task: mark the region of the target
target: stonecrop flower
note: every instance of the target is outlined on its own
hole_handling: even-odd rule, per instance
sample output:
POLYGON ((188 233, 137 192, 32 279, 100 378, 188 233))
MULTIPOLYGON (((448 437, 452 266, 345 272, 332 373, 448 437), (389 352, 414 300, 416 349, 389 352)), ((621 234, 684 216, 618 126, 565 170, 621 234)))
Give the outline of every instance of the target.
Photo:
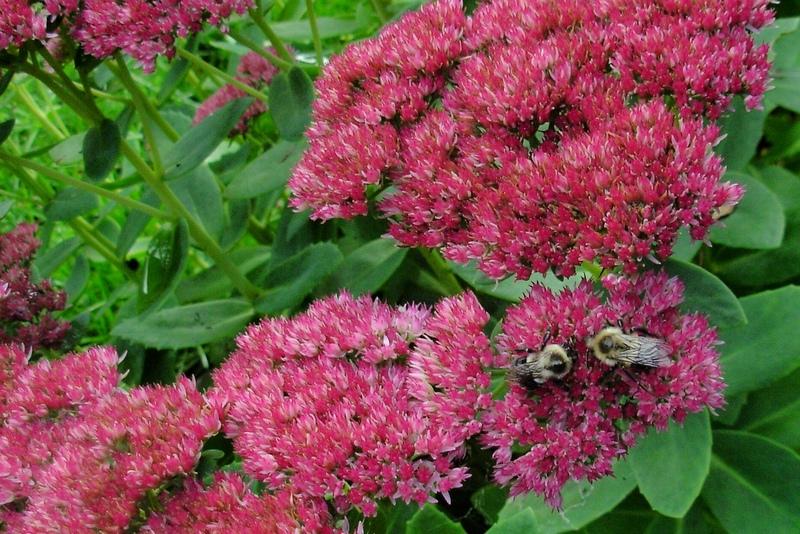
POLYGON ((704 239, 719 206, 736 204, 743 194, 740 186, 720 181, 724 168, 712 150, 721 133, 709 120, 718 118, 729 106, 734 95, 743 95, 748 108, 758 106, 768 83, 767 47, 755 45, 750 33, 773 20, 766 0, 665 0, 635 3, 619 0, 597 3, 581 1, 498 0, 482 3, 471 17, 464 17, 458 0, 440 0, 400 19, 375 38, 352 45, 329 63, 319 80, 308 149, 289 182, 295 209, 312 209, 312 217, 322 220, 366 214, 374 196, 380 211, 391 220, 390 234, 404 246, 441 247, 448 258, 463 263, 475 258, 485 273, 497 279, 514 273, 520 279, 549 269, 566 276, 585 260, 635 273, 646 258, 668 258, 680 227, 686 225, 694 239, 704 239))
POLYGON ((147 73, 153 70, 157 56, 164 55, 170 58, 174 56, 176 39, 198 32, 204 23, 220 26, 235 13, 242 14, 254 5, 252 0, 83 0, 46 0, 42 1, 8 0, 0 13, 0 51, 12 46, 20 47, 33 40, 45 42, 59 35, 69 35, 89 54, 101 59, 109 56, 120 50, 139 61, 147 73))
MULTIPOLYGON (((253 52, 249 52, 242 57, 237 69, 236 79, 255 89, 262 90, 269 86, 272 79, 279 70, 261 56, 253 52)), ((247 96, 245 92, 231 84, 226 84, 205 100, 197 109, 193 121, 195 125, 222 107, 230 101, 247 96)), ((263 101, 255 100, 245 111, 236 126, 231 132, 231 136, 246 133, 252 121, 267 111, 267 106, 263 101)), ((274 53, 274 49, 269 48, 269 51, 274 53)))
POLYGON ((196 479, 187 480, 181 490, 164 498, 163 511, 151 515, 141 532, 157 534, 193 534, 203 532, 262 534, 294 534, 299 532, 330 533, 335 531, 330 525, 330 515, 323 500, 304 499, 286 492, 275 495, 256 496, 239 474, 218 472, 211 486, 206 488, 196 479))
POLYGON ((465 451, 465 440, 481 431, 475 415, 491 401, 482 390, 489 385, 488 367, 494 361, 483 329, 489 318, 471 293, 443 301, 433 311, 417 306, 391 307, 369 298, 341 294, 312 303, 308 310, 292 319, 265 319, 237 339, 238 349, 214 375, 215 387, 210 395, 227 404, 223 427, 243 461, 244 472, 276 491, 287 491, 311 499, 328 499, 340 515, 356 507, 369 517, 377 512, 376 500, 384 498, 422 503, 461 485, 468 476, 467 469, 456 464, 465 451))
POLYGON ((204 441, 220 428, 219 409, 205 400, 190 380, 182 378, 172 386, 140 387, 127 392, 120 390, 79 408, 76 421, 68 427, 65 441, 52 452, 52 461, 39 474, 35 487, 31 490, 24 511, 9 521, 11 531, 26 533, 61 532, 123 532, 135 517, 139 503, 148 490, 155 490, 173 477, 190 473, 198 460, 204 441))
POLYGON ((562 486, 570 479, 593 481, 612 473, 612 462, 623 455, 650 426, 664 430, 671 419, 680 422, 690 413, 720 408, 724 403, 715 331, 702 314, 681 314, 678 308, 683 299, 683 286, 679 280, 660 273, 647 273, 635 278, 608 276, 602 282, 607 295, 604 302, 588 281, 557 295, 542 286, 534 285, 529 296, 508 311, 496 343, 508 366, 526 351, 540 351, 547 344, 560 344, 573 356, 572 370, 562 379, 548 381, 529 391, 513 382, 506 396, 496 402, 483 419, 483 444, 494 449, 495 479, 500 484, 510 484, 512 496, 532 491, 540 494, 554 507, 560 507, 562 486), (587 340, 609 325, 632 334, 646 329, 646 335, 665 341, 669 348, 671 365, 651 369, 638 365, 610 367, 599 360, 587 345, 587 340))
POLYGON ((43 473, 50 465, 56 452, 69 440, 69 433, 79 420, 77 415, 81 408, 113 393, 117 388, 121 377, 117 369, 118 359, 116 352, 109 348, 93 348, 81 354, 72 354, 55 361, 43 360, 28 366, 29 351, 20 345, 0 345, 0 524, 18 515, 15 503, 23 503, 35 490, 43 473))
POLYGON ((20 224, 9 232, 0 235, 0 343, 21 343, 31 349, 59 347, 70 328, 70 323, 53 318, 52 312, 64 309, 66 302, 66 293, 53 289, 48 279, 37 283, 33 281, 30 266, 33 256, 40 245, 34 234, 37 228, 35 224, 20 224))

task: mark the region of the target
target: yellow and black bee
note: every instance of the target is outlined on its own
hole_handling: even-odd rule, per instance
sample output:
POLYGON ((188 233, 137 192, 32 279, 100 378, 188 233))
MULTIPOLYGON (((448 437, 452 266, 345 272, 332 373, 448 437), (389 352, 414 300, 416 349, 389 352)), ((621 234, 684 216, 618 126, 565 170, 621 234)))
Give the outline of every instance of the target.
POLYGON ((536 352, 532 351, 525 355, 515 360, 509 372, 509 379, 519 384, 530 392, 550 380, 561 380, 571 371, 573 364, 573 359, 562 346, 555 344, 548 344, 540 351, 536 352))
POLYGON ((638 365, 650 367, 664 367, 671 364, 669 345, 664 341, 653 337, 624 333, 621 329, 614 327, 606 327, 591 339, 588 343, 594 354, 600 361, 609 366, 621 365, 627 367, 633 365, 638 365))

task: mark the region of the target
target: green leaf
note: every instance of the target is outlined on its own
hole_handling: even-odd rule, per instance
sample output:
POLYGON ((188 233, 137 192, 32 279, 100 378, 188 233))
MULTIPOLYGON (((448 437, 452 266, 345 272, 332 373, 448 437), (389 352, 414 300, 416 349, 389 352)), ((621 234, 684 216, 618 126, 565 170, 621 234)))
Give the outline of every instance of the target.
POLYGON ((777 284, 784 283, 800 275, 800 217, 794 217, 787 225, 783 243, 779 248, 741 256, 720 265, 716 272, 725 280, 733 285, 745 287, 760 287, 777 284))
POLYGON ((629 453, 629 462, 637 481, 641 492, 655 510, 664 515, 672 517, 682 517, 688 512, 701 490, 709 470, 712 442, 711 427, 708 412, 704 412, 688 416, 682 427, 672 421, 667 431, 661 433, 652 428, 629 453))
POLYGON ((788 286, 783 288, 744 297, 740 301, 749 320, 746 326, 722 328, 720 334, 725 343, 722 347, 722 355, 721 360, 725 379, 728 385, 726 392, 728 396, 761 388, 780 378, 784 377, 800 366, 800 338, 797 334, 797 325, 800 325, 800 287, 788 286))
POLYGON ((193 127, 175 143, 175 145, 164 154, 163 161, 166 178, 171 179, 181 176, 193 170, 205 161, 221 142, 226 139, 229 133, 236 125, 244 112, 252 102, 252 98, 240 98, 230 102, 205 119, 199 124, 193 127))
POLYGON ((492 484, 483 487, 473 493, 470 499, 472 504, 481 514, 489 525, 498 522, 500 510, 503 508, 508 497, 508 490, 492 484))
POLYGON ((403 261, 408 251, 406 248, 398 248, 393 240, 383 238, 369 242, 355 250, 347 256, 332 277, 332 283, 338 288, 344 288, 357 296, 379 290, 399 267, 403 261))
POLYGON ((726 426, 732 426, 736 423, 743 408, 748 401, 748 393, 742 393, 740 394, 731 396, 727 396, 726 401, 727 402, 723 409, 716 414, 712 416, 712 422, 719 423, 726 426))
POLYGON ((281 189, 285 186, 295 166, 300 159, 307 145, 304 141, 297 142, 279 141, 266 152, 251 162, 241 171, 235 177, 225 190, 225 197, 232 199, 249 199, 281 189))
POLYGON ((189 242, 188 228, 182 220, 175 227, 161 232, 151 240, 142 275, 138 304, 140 311, 156 309, 171 295, 178 283, 187 261, 189 242))
POLYGON ((500 513, 500 520, 507 519, 525 509, 533 510, 541 534, 550 534, 579 529, 611 510, 625 498, 636 487, 636 479, 627 463, 618 461, 615 465, 614 476, 601 479, 593 484, 586 482, 568 482, 562 491, 563 503, 563 512, 556 512, 537 495, 529 494, 509 500, 500 513))
POLYGON ((314 96, 313 84, 307 74, 296 65, 287 73, 280 73, 275 76, 270 84, 269 97, 269 108, 283 138, 289 140, 297 140, 301 138, 311 119, 311 106, 314 96))
POLYGON ((734 109, 720 121, 723 132, 728 136, 716 146, 716 152, 721 155, 729 171, 740 171, 744 169, 756 153, 757 146, 761 138, 764 124, 767 114, 766 110, 754 110, 748 112, 745 108, 741 97, 735 97, 734 102, 734 109))
POLYGON ((267 289, 263 296, 256 304, 256 310, 263 314, 276 314, 297 305, 320 284, 322 280, 336 270, 344 258, 338 248, 331 243, 318 243, 312 245, 295 255, 272 268, 265 281, 264 285, 267 289))
POLYGON ((10 84, 15 73, 15 70, 6 70, 0 78, 0 96, 6 91, 10 84))
POLYGON ((365 519, 364 531, 368 533, 393 534, 406 534, 406 523, 416 514, 419 508, 415 503, 407 504, 399 500, 393 503, 387 501, 379 502, 378 511, 375 517, 365 519))
MULTIPOLYGON (((357 20, 326 17, 318 17, 317 21, 320 38, 325 39, 353 33, 357 31, 361 28, 361 24, 357 20)), ((282 39, 292 42, 310 42, 312 35, 307 20, 298 20, 294 21, 288 21, 276 22, 272 24, 272 28, 282 39)))
POLYGON ((460 524, 453 521, 431 504, 426 504, 423 508, 416 513, 407 523, 406 530, 406 534, 428 534, 432 533, 441 534, 466 534, 466 532, 460 524))
POLYGON ((759 249, 773 249, 779 247, 783 240, 786 222, 783 208, 778 197, 759 181, 747 175, 740 173, 727 173, 726 178, 745 187, 746 191, 745 195, 732 214, 715 225, 709 235, 710 240, 715 243, 738 248, 759 249))
POLYGON ((87 132, 83 132, 72 136, 57 144, 48 151, 48 154, 56 165, 68 165, 82 160, 83 140, 87 132))
POLYGON ((740 302, 729 288, 715 276, 697 265, 673 259, 669 259, 665 265, 665 270, 672 276, 677 276, 683 283, 685 287, 684 299, 681 308, 684 313, 700 312, 708 316, 711 322, 720 327, 739 325, 746 323, 748 319, 740 302))
POLYGON ((98 198, 93 194, 76 188, 68 187, 59 191, 45 210, 45 214, 48 220, 55 221, 67 221, 93 210, 99 206, 98 198))
POLYGON ((0 145, 9 137, 14 127, 15 123, 15 119, 10 119, 0 123, 0 145))
POLYGON ((106 177, 113 169, 119 156, 122 137, 117 123, 108 119, 104 119, 99 126, 90 128, 83 139, 83 149, 84 171, 86 176, 93 181, 99 181, 106 177))
MULTIPOLYGON (((181 281, 175 292, 177 298, 182 303, 212 299, 226 296, 234 289, 231 281, 219 267, 214 266, 196 275, 181 281)), ((235 251, 230 254, 230 259, 239 269, 242 274, 246 275, 267 262, 270 257, 270 248, 261 246, 256 246, 235 251)))
POLYGON ((207 166, 203 165, 178 179, 171 181, 167 184, 188 210, 199 219, 206 230, 214 239, 219 239, 225 224, 225 216, 222 197, 219 185, 207 166))
POLYGON ((89 267, 89 263, 85 255, 80 255, 76 257, 69 277, 65 284, 64 288, 68 296, 70 304, 73 304, 85 287, 89 277, 90 272, 89 267))
POLYGON ((709 475, 702 493, 704 499, 725 528, 732 534, 751 534, 757 532, 769 532, 773 534, 794 533, 800 531, 800 457, 791 450, 759 436, 738 431, 720 430, 714 433, 714 451, 709 475))
POLYGON ((800 369, 776 382, 767 388, 754 392, 749 395, 747 404, 743 407, 737 422, 738 427, 748 432, 760 434, 794 449, 800 449, 800 369))
POLYGON ((490 279, 478 269, 476 262, 472 261, 465 265, 452 262, 448 262, 449 266, 456 275, 477 291, 499 299, 515 303, 519 302, 528 292, 531 286, 535 283, 541 284, 558 293, 565 288, 573 288, 590 275, 580 272, 572 277, 562 280, 549 272, 544 275, 535 272, 529 280, 518 280, 513 277, 506 278, 500 281, 490 279))
POLYGON ((698 506, 694 506, 683 518, 670 518, 662 516, 656 517, 650 524, 644 534, 710 534, 711 530, 704 517, 702 509, 698 506))
POLYGON ((14 204, 15 203, 11 200, 6 200, 1 202, 0 203, 0 220, 2 220, 8 213, 13 206, 14 204))
POLYGON ((689 262, 692 260, 702 246, 702 242, 693 240, 685 227, 681 227, 677 238, 673 246, 673 252, 671 258, 679 260, 689 262))
POLYGON ((525 509, 510 517, 503 519, 490 528, 486 534, 517 534, 521 533, 530 534, 535 534, 539 532, 535 515, 531 509, 525 509))
POLYGON ((774 193, 781 203, 787 215, 800 215, 800 177, 784 168, 775 166, 768 166, 758 171, 758 176, 761 182, 765 185, 774 193))
POLYGON ((227 299, 164 309, 143 317, 139 316, 122 321, 112 330, 112 334, 147 346, 162 349, 176 349, 194 347, 215 341, 232 338, 247 326, 254 314, 252 306, 247 301, 236 299, 227 299))
POLYGON ((37 276, 41 279, 49 278, 55 270, 69 258, 83 244, 80 238, 75 237, 61 241, 46 251, 38 253, 34 261, 34 264, 37 276))

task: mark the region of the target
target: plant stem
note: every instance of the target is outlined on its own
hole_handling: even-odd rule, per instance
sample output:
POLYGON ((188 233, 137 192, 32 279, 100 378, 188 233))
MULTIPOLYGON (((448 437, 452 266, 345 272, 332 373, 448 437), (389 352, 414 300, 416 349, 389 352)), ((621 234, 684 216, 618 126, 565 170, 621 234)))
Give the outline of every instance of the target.
MULTIPOLYGON (((135 273, 131 270, 116 256, 111 248, 105 242, 105 237, 95 235, 95 230, 86 220, 79 216, 67 221, 77 235, 88 245, 94 249, 110 263, 122 272, 127 277, 136 283, 137 280, 135 273)), ((12 167, 12 171, 24 181, 31 190, 45 202, 52 201, 52 194, 22 168, 16 167, 12 167)))
POLYGON ((66 134, 61 131, 56 127, 33 101, 30 95, 24 87, 16 83, 13 83, 13 87, 22 102, 25 106, 37 119, 48 132, 59 141, 60 141, 67 137, 66 134))
POLYGON ((382 24, 386 24, 389 20, 389 17, 387 13, 385 8, 381 2, 381 0, 371 0, 372 5, 378 17, 382 24))
POLYGON ((178 217, 185 220, 191 235, 197 242, 231 280, 236 288, 248 299, 254 300, 261 294, 261 290, 249 281, 229 258, 203 226, 185 206, 169 187, 156 175, 130 146, 127 142, 123 141, 121 147, 123 153, 165 205, 178 217))
POLYGON ((226 82, 240 89, 247 94, 265 103, 269 103, 268 96, 245 84, 203 60, 203 59, 182 48, 176 48, 178 55, 187 60, 195 66, 206 72, 217 76, 226 82))
POLYGON ((258 9, 250 9, 248 12, 252 19, 260 29, 266 38, 268 39, 279 56, 291 64, 294 60, 292 56, 285 47, 281 39, 274 31, 261 14, 258 9))
POLYGON ((292 67, 292 63, 281 58, 264 49, 265 48, 236 30, 231 28, 228 33, 234 40, 251 50, 282 70, 288 70, 292 67))
POLYGON ((419 251, 438 279, 451 295, 455 295, 461 293, 463 289, 445 261, 435 249, 419 248, 419 251))
POLYGON ((165 120, 146 95, 141 91, 131 75, 122 56, 117 52, 115 55, 117 67, 110 63, 106 65, 118 78, 126 88, 130 92, 136 106, 137 98, 139 102, 138 107, 141 115, 143 113, 153 121, 173 143, 181 137, 176 130, 165 120))
POLYGON ((315 50, 317 63, 321 69, 324 65, 321 41, 319 30, 313 4, 313 0, 306 0, 307 12, 315 50))
POLYGON ((127 207, 160 219, 173 220, 176 218, 168 213, 115 192, 66 175, 39 163, 25 159, 0 151, 0 159, 12 164, 32 170, 42 175, 66 185, 80 189, 96 195, 101 196, 127 207))

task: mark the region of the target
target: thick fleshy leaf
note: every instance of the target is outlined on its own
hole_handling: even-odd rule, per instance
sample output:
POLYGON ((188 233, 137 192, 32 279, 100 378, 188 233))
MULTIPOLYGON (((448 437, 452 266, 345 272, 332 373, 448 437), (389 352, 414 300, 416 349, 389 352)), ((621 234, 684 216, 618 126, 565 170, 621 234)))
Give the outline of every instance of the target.
POLYGON ((58 192, 45 211, 46 218, 52 221, 68 221, 95 209, 100 205, 97 196, 91 193, 71 187, 67 187, 58 192))
POLYGON ((0 146, 8 138, 13 130, 15 123, 15 119, 9 119, 0 123, 0 146))
POLYGON ((765 438, 744 432, 720 430, 714 433, 714 451, 709 475, 702 493, 704 499, 725 528, 732 534, 750 534, 756 532, 768 532, 776 534, 800 532, 800 457, 794 451, 765 438))
POLYGON ((247 326, 255 312, 247 301, 236 299, 226 299, 164 309, 148 315, 130 318, 122 321, 111 331, 113 335, 150 347, 164 349, 177 349, 197 346, 216 341, 232 338, 247 326))
POLYGON ((667 431, 661 433, 652 428, 629 453, 629 462, 637 481, 641 492, 655 510, 664 515, 672 517, 682 517, 688 512, 701 490, 709 470, 712 442, 711 426, 708 412, 704 412, 687 416, 682 426, 671 422, 667 431))
POLYGON ((225 224, 225 220, 222 196, 220 190, 219 185, 207 166, 203 165, 178 179, 171 181, 167 184, 181 201, 203 225, 207 232, 217 240, 221 234, 225 224))
POLYGON ((738 97, 734 100, 734 109, 720 121, 723 131, 726 136, 717 146, 715 151, 722 156, 729 171, 739 171, 743 170, 755 154, 759 142, 761 138, 764 124, 767 114, 764 110, 746 111, 742 98, 738 97))
POLYGON ((419 511, 419 506, 414 503, 407 504, 399 500, 394 503, 388 501, 379 503, 377 515, 370 518, 366 518, 364 524, 364 531, 369 533, 373 532, 383 534, 406 534, 406 523, 419 511))
MULTIPOLYGON (((325 39, 342 35, 354 33, 362 27, 361 22, 353 19, 345 19, 326 17, 318 17, 317 21, 320 38, 325 39)), ((312 37, 308 22, 305 20, 297 20, 295 21, 284 21, 273 23, 272 27, 277 34, 283 39, 292 42, 310 42, 312 37)))
POLYGON ((660 516, 653 520, 647 528, 644 534, 710 534, 711 532, 709 525, 705 519, 701 507, 695 505, 684 517, 678 518, 672 518, 660 516))
POLYGON ((182 221, 171 228, 165 229, 151 240, 147 256, 144 263, 138 301, 139 312, 156 309, 171 295, 178 283, 185 267, 187 259, 189 246, 189 236, 186 224, 182 221))
POLYGON ((303 70, 296 66, 290 69, 288 73, 280 73, 275 76, 270 84, 269 97, 269 108, 283 138, 289 140, 297 140, 301 138, 311 119, 311 106, 314 96, 313 83, 303 70))
POLYGON ((507 489, 494 485, 487 485, 474 492, 471 497, 470 500, 475 509, 479 511, 489 525, 498 522, 500 510, 503 508, 508 497, 508 493, 507 489))
POLYGON ((344 260, 332 277, 332 282, 336 287, 346 289, 355 295, 375 292, 380 289, 398 268, 403 261, 408 251, 406 248, 398 248, 392 239, 378 239, 365 244, 346 256, 344 260))
POLYGON ((726 178, 745 187, 746 191, 745 195, 732 214, 721 221, 711 230, 709 237, 712 242, 732 247, 752 249, 773 249, 779 247, 783 240, 786 222, 783 208, 779 199, 771 190, 759 181, 743 173, 729 173, 726 178))
POLYGON ((572 277, 562 280, 549 272, 544 275, 535 272, 529 280, 517 280, 512 276, 499 281, 490 279, 478 269, 475 261, 464 265, 453 262, 447 262, 454 273, 477 291, 494 297, 503 300, 516 303, 527 294, 531 286, 535 283, 541 284, 557 292, 568 287, 574 287, 582 280, 588 277, 587 273, 581 272, 572 277))
POLYGON ((203 163, 206 159, 228 135, 231 130, 235 127, 243 113, 252 102, 252 98, 240 98, 230 102, 205 119, 199 124, 193 127, 184 135, 163 156, 163 163, 167 179, 177 178, 191 171, 203 163))
POLYGON ((5 200, 0 202, 0 220, 2 220, 8 213, 14 204, 14 200, 5 200))
POLYGON ((585 482, 568 482, 562 491, 563 501, 563 512, 556 512, 539 496, 532 494, 517 497, 509 500, 501 511, 499 517, 501 521, 514 515, 525 509, 533 510, 541 534, 556 533, 579 529, 611 510, 625 498, 636 487, 636 479, 628 463, 618 461, 615 465, 614 476, 601 479, 593 484, 585 482))
POLYGON ((302 141, 294 142, 280 141, 259 157, 254 160, 238 173, 225 190, 224 197, 232 199, 249 199, 281 189, 285 186, 294 167, 302 156, 306 143, 302 141))
POLYGON ((762 435, 774 440, 794 449, 800 448, 800 369, 766 388, 752 393, 748 397, 748 402, 743 407, 737 421, 737 427, 745 431, 762 435))
POLYGON ((299 253, 272 268, 262 286, 267 288, 264 294, 256 303, 256 310, 263 314, 275 314, 300 304, 325 278, 336 270, 344 258, 338 248, 331 243, 318 243, 310 246, 299 253))
POLYGON ((531 509, 525 509, 512 516, 502 519, 488 530, 486 534, 516 534, 520 533, 531 534, 535 534, 539 532, 537 525, 536 517, 531 509))
POLYGON ((34 261, 34 265, 36 273, 39 278, 49 278, 55 270, 65 262, 75 251, 79 249, 82 243, 80 238, 74 237, 59 242, 45 251, 40 251, 37 255, 34 261))
POLYGON ((685 286, 684 301, 680 308, 686 313, 700 312, 708 316, 711 322, 718 326, 732 326, 747 323, 747 318, 739 301, 730 289, 720 280, 715 276, 697 265, 674 259, 670 259, 665 266, 666 271, 671 275, 679 278, 685 286))
POLYGON ((86 286, 90 275, 89 263, 85 255, 81 255, 76 256, 75 261, 72 267, 70 275, 65 284, 64 288, 68 296, 70 304, 74 303, 76 298, 78 297, 86 286))
POLYGON ((406 529, 406 534, 427 534, 431 533, 444 534, 466 534, 466 532, 460 524, 451 520, 450 518, 431 504, 427 504, 420 510, 407 522, 406 529))
POLYGON ((761 388, 789 374, 800 366, 800 339, 797 335, 797 327, 800 323, 800 287, 788 286, 777 290, 760 293, 745 297, 740 300, 749 322, 746 326, 728 327, 720 330, 720 334, 725 343, 721 348, 722 355, 721 360, 725 379, 728 385, 726 392, 728 396, 761 388))
POLYGON ((98 181, 106 177, 113 169, 119 156, 122 137, 119 127, 115 121, 104 119, 99 125, 88 130, 83 140, 83 155, 85 175, 91 180, 98 181))
MULTIPOLYGON (((196 275, 181 281, 175 293, 179 301, 183 303, 224 297, 229 295, 233 289, 233 285, 231 281, 218 266, 214 266, 196 275)), ((242 274, 246 275, 267 262, 270 257, 270 247, 258 246, 238 250, 230 253, 230 259, 239 269, 242 274)))

